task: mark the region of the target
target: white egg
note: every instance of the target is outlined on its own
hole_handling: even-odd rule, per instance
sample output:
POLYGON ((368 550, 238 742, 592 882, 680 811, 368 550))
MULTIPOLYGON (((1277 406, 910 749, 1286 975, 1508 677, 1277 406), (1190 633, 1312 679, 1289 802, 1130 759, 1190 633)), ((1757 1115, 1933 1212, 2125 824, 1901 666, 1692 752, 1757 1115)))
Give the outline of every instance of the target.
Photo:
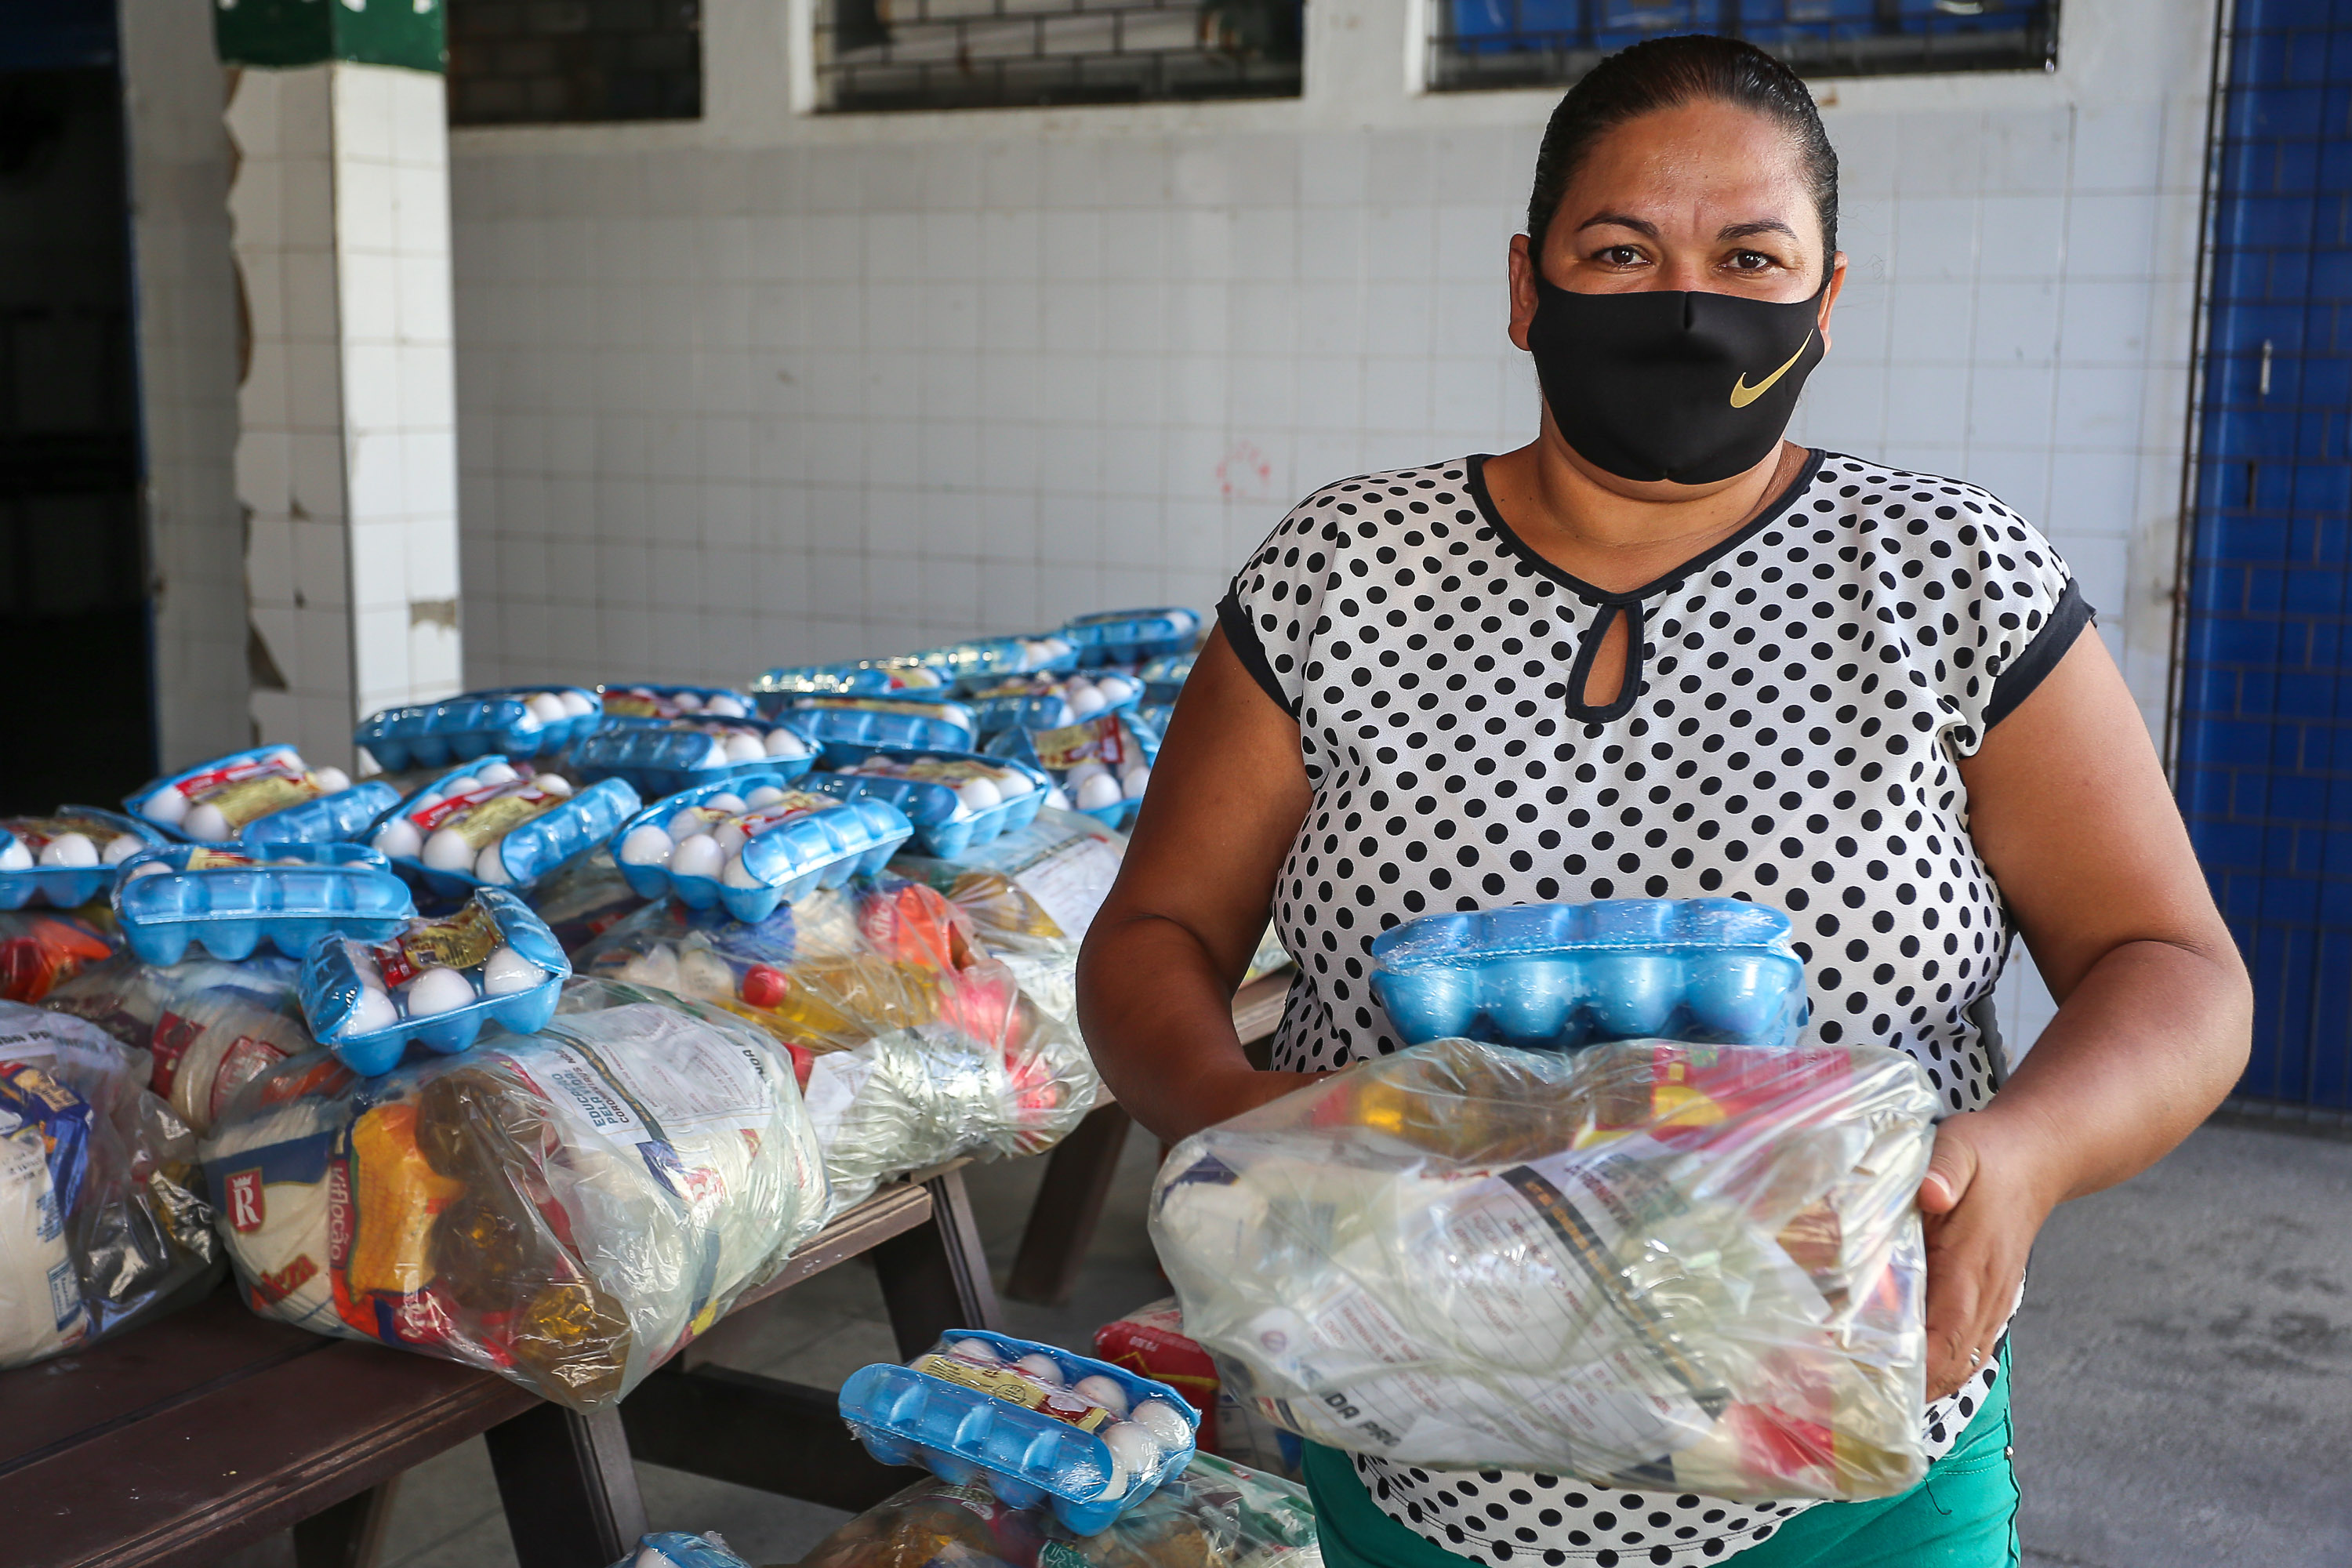
POLYGON ((1040 1352, 1034 1352, 1019 1359, 1013 1363, 1014 1368, 1036 1382, 1049 1387, 1059 1387, 1064 1384, 1065 1378, 1060 1363, 1054 1358, 1040 1352))
POLYGON ((727 765, 730 760, 726 742, 719 737, 710 737, 708 749, 699 765, 703 768, 716 768, 727 765))
POLYGON ((510 884, 513 879, 502 855, 503 839, 484 847, 474 863, 473 875, 479 880, 488 884, 502 886, 510 884))
POLYGON ((1074 683, 1065 690, 1065 698, 1072 712, 1082 719, 1099 712, 1106 707, 1106 701, 1103 693, 1094 686, 1074 683))
POLYGON ((667 825, 667 832, 671 839, 680 841, 709 831, 703 818, 691 807, 682 808, 670 818, 667 825))
POLYGON ((133 880, 147 877, 165 873, 173 868, 161 861, 148 861, 132 868, 126 875, 125 880, 133 880))
POLYGON ((488 995, 501 995, 530 990, 542 984, 550 973, 507 946, 500 946, 493 952, 484 963, 481 981, 483 993, 488 995))
POLYGON ((405 816, 394 818, 379 830, 373 839, 373 847, 390 858, 415 858, 420 854, 423 845, 422 837, 415 825, 405 816))
POLYGON ((760 809, 782 799, 785 792, 776 786, 763 784, 751 790, 745 797, 747 809, 760 809))
POLYGON ((169 826, 180 826, 187 815, 189 805, 187 798, 175 787, 166 787, 147 798, 141 810, 152 820, 169 826))
POLYGON ((403 996, 405 1016, 412 1019, 438 1016, 467 1005, 478 999, 473 984, 462 972, 442 966, 425 969, 404 987, 403 996))
POLYGON ((675 847, 673 837, 658 826, 646 824, 632 830, 624 837, 618 857, 625 865, 657 866, 667 864, 675 847))
POLYGON ((976 777, 966 781, 957 787, 957 796, 964 806, 975 813, 995 807, 1003 804, 1003 796, 994 783, 986 777, 976 777))
POLYGON ((525 710, 512 721, 511 728, 525 734, 534 733, 543 729, 545 722, 538 713, 526 705, 525 710))
POLYGON ((1107 774, 1109 771, 1104 763, 1095 761, 1086 761, 1076 764, 1066 773, 1063 782, 1066 788, 1075 789, 1084 784, 1088 779, 1107 774))
POLYGON ((726 887, 740 889, 750 889, 764 887, 765 883, 747 867, 741 857, 738 855, 727 863, 722 880, 726 887))
POLYGON ((796 732, 788 729, 779 728, 767 732, 763 742, 764 754, 771 757, 799 758, 808 754, 808 748, 796 732))
POLYGON ((508 763, 500 762, 487 764, 478 769, 476 775, 480 784, 505 784, 512 782, 520 776, 519 771, 508 763))
POLYGON ((573 785, 562 775, 551 773, 542 773, 534 776, 531 781, 532 786, 556 797, 570 797, 573 793, 573 785))
POLYGON ((1193 1442, 1192 1426, 1184 1415, 1163 1399, 1149 1398, 1138 1403, 1129 1415, 1130 1421, 1150 1432, 1166 1449, 1178 1449, 1193 1442))
POLYGON ((51 839, 40 851, 37 862, 44 867, 91 867, 100 863, 96 845, 86 836, 78 832, 66 832, 51 839))
POLYGON ((1002 1358, 994 1346, 984 1341, 974 1338, 967 1338, 950 1342, 948 1347, 950 1353, 964 1359, 983 1364, 992 1365, 1001 1363, 1002 1358))
POLYGON ((1119 782, 1107 774, 1098 774, 1086 780, 1078 786, 1075 798, 1077 808, 1082 812, 1101 809, 1118 804, 1122 798, 1119 782))
POLYGON ((732 815, 740 813, 746 809, 746 800, 731 792, 723 790, 707 798, 702 804, 709 809, 732 815))
POLYGON ((401 1015, 392 997, 381 989, 362 988, 339 1037, 346 1039, 371 1035, 397 1026, 401 1021, 401 1015))
POLYGON ((425 866, 434 869, 450 872, 466 872, 471 869, 478 853, 467 838, 454 829, 445 827, 436 831, 423 845, 420 858, 425 866))
POLYGON ((1056 810, 1069 810, 1071 803, 1068 796, 1058 785, 1048 789, 1043 804, 1046 807, 1056 810))
POLYGON ((702 710, 704 705, 699 695, 691 691, 680 690, 672 694, 670 700, 673 706, 680 711, 695 711, 702 710))
POLYGON ((1082 1378, 1070 1386, 1073 1394, 1121 1417, 1127 1416, 1129 1401, 1125 1389, 1115 1380, 1106 1375, 1097 1373, 1082 1378))
POLYGON ((440 804, 446 798, 439 790, 428 790, 413 799, 409 805, 409 810, 413 813, 422 812, 433 805, 440 804))
POLYGON ((363 986, 378 991, 386 989, 379 968, 372 953, 363 943, 346 941, 344 944, 344 951, 357 978, 363 986))
POLYGON ((731 822, 719 824, 712 832, 711 836, 724 856, 732 856, 739 853, 750 837, 740 826, 731 822))
POLYGON ((747 715, 747 709, 741 700, 730 694, 722 692, 715 695, 704 705, 704 711, 716 717, 740 718, 747 715))
POLYGON ((595 710, 595 705, 583 692, 568 689, 556 694, 558 703, 567 717, 583 717, 595 710))
POLYGON ((1103 1428, 1098 1434, 1117 1466, 1132 1477, 1146 1475, 1160 1463, 1163 1450, 1154 1434, 1139 1424, 1132 1421, 1122 1421, 1103 1428))
POLYGON ((991 781, 997 791, 1001 799, 1013 799, 1032 794, 1035 786, 1034 781, 1025 773, 1009 769, 991 781))
POLYGON ((572 715, 559 693, 541 692, 528 699, 526 708, 544 723, 560 722, 572 715))
POLYGON ((331 766, 315 769, 310 776, 323 794, 337 794, 351 787, 351 778, 343 770, 331 766))
POLYGON ((444 798, 451 798, 464 795, 479 787, 480 782, 474 774, 461 774, 441 782, 436 788, 444 798))
POLYGON ((728 736, 725 742, 726 759, 730 762, 754 762, 764 760, 767 755, 761 737, 756 734, 746 733, 728 736))
POLYGON ((1128 799, 1139 799, 1143 796, 1150 782, 1150 769, 1147 766, 1138 766, 1120 776, 1120 785, 1123 796, 1128 799))
POLYGON ((108 843, 102 854, 104 864, 118 865, 148 846, 135 835, 122 834, 116 837, 108 843))
POLYGON ((232 829, 221 809, 208 802, 192 806, 182 825, 183 830, 192 837, 202 840, 225 840, 232 837, 232 829))
POLYGON ((1105 674, 1095 684, 1106 705, 1114 705, 1124 700, 1134 693, 1136 687, 1125 678, 1115 674, 1105 674))
POLYGON ((0 872, 22 871, 32 868, 36 862, 32 851, 22 842, 13 838, 5 848, 0 848, 0 872))
POLYGON ((686 838, 678 843, 669 860, 669 868, 673 877, 711 878, 719 874, 725 857, 714 837, 706 831, 686 838))

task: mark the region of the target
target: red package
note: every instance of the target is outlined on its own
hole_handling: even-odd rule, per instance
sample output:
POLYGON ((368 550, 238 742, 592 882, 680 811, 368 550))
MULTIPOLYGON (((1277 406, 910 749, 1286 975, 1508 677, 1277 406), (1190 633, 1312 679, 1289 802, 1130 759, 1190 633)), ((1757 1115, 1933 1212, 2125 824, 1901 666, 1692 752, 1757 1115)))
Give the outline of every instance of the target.
POLYGON ((99 927, 79 916, 53 912, 0 911, 0 998, 29 1004, 39 1002, 50 990, 89 964, 105 961, 116 952, 115 944, 99 927))
POLYGON ((1137 1310, 1096 1330, 1093 1342, 1097 1358, 1173 1386, 1202 1416, 1196 1442, 1202 1451, 1219 1452, 1215 1426, 1220 1377, 1213 1361, 1197 1342, 1183 1334, 1181 1311, 1172 1297, 1137 1310))

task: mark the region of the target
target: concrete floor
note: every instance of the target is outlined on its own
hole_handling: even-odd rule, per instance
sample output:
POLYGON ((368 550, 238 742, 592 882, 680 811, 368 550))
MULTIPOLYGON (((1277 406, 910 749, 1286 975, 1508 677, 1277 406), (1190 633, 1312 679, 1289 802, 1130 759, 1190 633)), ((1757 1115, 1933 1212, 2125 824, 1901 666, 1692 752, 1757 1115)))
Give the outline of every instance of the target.
MULTIPOLYGON (((2016 1334, 2018 1447, 2026 1563, 2041 1568, 2342 1568, 2352 1562, 2352 1146, 2271 1131, 2212 1126, 2137 1182, 2063 1208, 2046 1228, 2016 1334)), ((735 1358, 738 1364, 824 1386, 869 1361, 892 1359, 892 1345, 871 1273, 851 1266, 790 1292, 735 1358)), ((514 1560, 481 1444, 474 1442, 410 1474, 395 1508, 386 1568, 509 1568, 514 1560)), ((1006 1303, 1012 1331, 1082 1347, 1097 1324, 1163 1293, 1140 1223, 1155 1147, 1134 1137, 1076 1301, 1055 1311, 1006 1303)), ((719 1531, 753 1563, 791 1563, 844 1517, 830 1510, 644 1465, 640 1480, 655 1527, 719 1531)), ((974 1204, 1002 1278, 1044 1162, 1033 1161, 972 1172, 974 1204)), ((236 1568, 291 1560, 273 1550, 239 1554, 236 1568)))

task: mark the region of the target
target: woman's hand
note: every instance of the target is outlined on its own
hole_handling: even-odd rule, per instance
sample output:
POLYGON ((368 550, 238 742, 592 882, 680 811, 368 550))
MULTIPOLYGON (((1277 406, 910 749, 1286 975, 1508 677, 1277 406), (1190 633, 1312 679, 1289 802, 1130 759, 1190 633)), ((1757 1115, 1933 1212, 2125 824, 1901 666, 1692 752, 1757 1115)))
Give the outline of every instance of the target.
POLYGON ((2053 1190, 2040 1130, 2001 1114, 1998 1102, 1992 1110, 1950 1117, 1939 1124, 1929 1169, 1916 1194, 1925 1224, 1927 1267, 1927 1397, 1932 1401, 1952 1394, 1984 1364, 2017 1301, 2027 1259, 2037 1233, 2062 1194, 2053 1190))

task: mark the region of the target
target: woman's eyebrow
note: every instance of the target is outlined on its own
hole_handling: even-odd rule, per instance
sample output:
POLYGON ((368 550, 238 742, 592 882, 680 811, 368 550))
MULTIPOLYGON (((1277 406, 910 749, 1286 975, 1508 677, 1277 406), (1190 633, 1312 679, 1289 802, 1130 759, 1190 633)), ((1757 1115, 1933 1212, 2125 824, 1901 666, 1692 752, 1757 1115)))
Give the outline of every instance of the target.
POLYGON ((1633 216, 1613 213, 1601 213, 1589 217, 1578 226, 1576 233, 1598 226, 1619 226, 1628 228, 1653 238, 1660 237, 1656 225, 1633 216))
POLYGON ((1718 241, 1726 241, 1767 234, 1779 234, 1793 240, 1800 237, 1790 225, 1777 219, 1764 219, 1727 226, 1718 231, 1718 241))

